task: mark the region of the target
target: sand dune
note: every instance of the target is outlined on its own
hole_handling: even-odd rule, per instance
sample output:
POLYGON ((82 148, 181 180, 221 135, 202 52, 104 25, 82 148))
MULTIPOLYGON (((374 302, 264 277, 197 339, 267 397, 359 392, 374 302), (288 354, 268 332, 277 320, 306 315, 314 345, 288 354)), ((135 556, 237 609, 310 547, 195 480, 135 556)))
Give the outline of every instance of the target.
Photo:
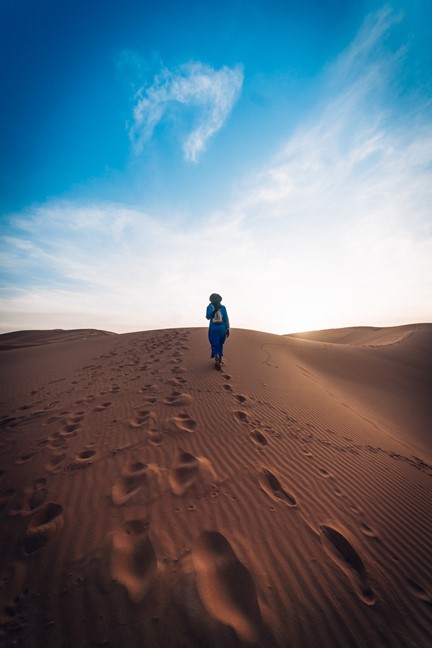
POLYGON ((366 328, 316 332, 293 338, 306 340, 310 343, 294 351, 313 373, 316 380, 320 380, 327 389, 331 388, 346 407, 352 407, 361 416, 370 418, 385 433, 406 443, 410 447, 430 452, 432 448, 431 422, 432 366, 432 325, 427 324, 412 325, 380 329, 366 328), (319 342, 317 346, 311 345, 311 341, 319 342))
POLYGON ((410 337, 415 334, 417 341, 420 336, 426 335, 425 340, 427 345, 427 339, 430 334, 431 324, 411 324, 394 327, 352 327, 336 329, 332 329, 293 334, 288 337, 292 337, 330 343, 358 345, 365 345, 375 347, 396 344, 406 340, 410 337))
POLYGON ((215 647, 429 646, 432 633, 432 407, 432 324, 422 324, 384 329, 362 327, 284 336, 235 329, 227 342, 224 370, 216 373, 210 361, 206 329, 166 330, 117 335, 97 331, 25 332, 0 336, 2 384, 0 411, 0 513, 1 517, 0 644, 24 646, 215 647))
POLYGON ((112 333, 95 329, 77 329, 71 330, 55 329, 53 330, 30 330, 13 332, 0 335, 0 350, 33 346, 37 346, 43 344, 56 343, 77 340, 82 340, 101 336, 116 335, 112 333))

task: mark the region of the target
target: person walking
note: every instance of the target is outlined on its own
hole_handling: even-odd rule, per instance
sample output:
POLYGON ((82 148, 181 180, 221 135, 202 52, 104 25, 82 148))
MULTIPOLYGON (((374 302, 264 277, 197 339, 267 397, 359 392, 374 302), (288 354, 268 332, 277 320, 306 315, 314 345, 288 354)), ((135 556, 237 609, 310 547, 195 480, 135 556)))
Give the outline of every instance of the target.
POLYGON ((206 313, 206 317, 209 321, 209 327, 208 336, 211 347, 211 358, 215 358, 215 367, 218 371, 221 369, 223 353, 223 348, 226 338, 228 338, 230 333, 230 326, 227 311, 225 306, 221 304, 222 298, 218 293, 212 293, 209 299, 210 303, 207 307, 206 313))

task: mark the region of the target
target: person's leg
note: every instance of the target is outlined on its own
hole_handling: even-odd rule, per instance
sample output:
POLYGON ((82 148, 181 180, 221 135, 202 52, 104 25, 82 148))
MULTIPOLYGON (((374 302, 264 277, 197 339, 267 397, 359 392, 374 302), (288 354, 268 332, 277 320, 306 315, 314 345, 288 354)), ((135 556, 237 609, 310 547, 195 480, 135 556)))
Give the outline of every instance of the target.
POLYGON ((215 365, 217 369, 221 368, 223 353, 223 347, 226 337, 226 330, 224 326, 209 326, 209 339, 211 346, 211 358, 215 358, 215 365))
POLYGON ((219 354, 220 345, 218 331, 215 327, 210 326, 209 329, 209 335, 208 333, 209 340, 211 347, 211 358, 213 358, 218 354, 219 354))
POLYGON ((222 356, 223 354, 223 345, 225 341, 226 337, 226 332, 222 327, 218 327, 214 332, 214 334, 212 337, 212 345, 215 354, 222 356))
POLYGON ((225 327, 220 327, 218 333, 219 335, 218 339, 217 354, 215 354, 215 360, 216 368, 221 370, 224 343, 226 339, 226 331, 225 327))

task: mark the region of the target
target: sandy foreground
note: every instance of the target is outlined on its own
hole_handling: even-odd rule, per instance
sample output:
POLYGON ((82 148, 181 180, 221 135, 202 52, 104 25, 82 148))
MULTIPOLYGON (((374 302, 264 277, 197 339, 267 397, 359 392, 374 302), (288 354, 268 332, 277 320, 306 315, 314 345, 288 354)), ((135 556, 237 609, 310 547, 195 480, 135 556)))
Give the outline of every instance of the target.
POLYGON ((226 344, 223 371, 216 372, 210 360, 206 328, 151 331, 119 335, 89 330, 32 332, 0 335, 1 386, 0 411, 0 644, 30 647, 227 647, 248 645, 264 647, 431 646, 432 626, 432 323, 383 329, 357 328, 284 336, 234 329, 226 344))

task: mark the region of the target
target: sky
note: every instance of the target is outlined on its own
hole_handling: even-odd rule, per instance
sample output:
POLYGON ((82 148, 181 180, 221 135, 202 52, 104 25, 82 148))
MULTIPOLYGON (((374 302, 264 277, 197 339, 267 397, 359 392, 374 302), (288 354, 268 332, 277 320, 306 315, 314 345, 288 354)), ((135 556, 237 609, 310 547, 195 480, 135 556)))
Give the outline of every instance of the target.
POLYGON ((346 326, 386 326, 432 321, 432 9, 431 0, 307 0, 151 1, 143 0, 2 0, 0 7, 0 78, 0 333, 22 329, 93 328, 122 332, 208 325, 204 316, 210 293, 221 293, 233 326, 280 334, 346 326))

